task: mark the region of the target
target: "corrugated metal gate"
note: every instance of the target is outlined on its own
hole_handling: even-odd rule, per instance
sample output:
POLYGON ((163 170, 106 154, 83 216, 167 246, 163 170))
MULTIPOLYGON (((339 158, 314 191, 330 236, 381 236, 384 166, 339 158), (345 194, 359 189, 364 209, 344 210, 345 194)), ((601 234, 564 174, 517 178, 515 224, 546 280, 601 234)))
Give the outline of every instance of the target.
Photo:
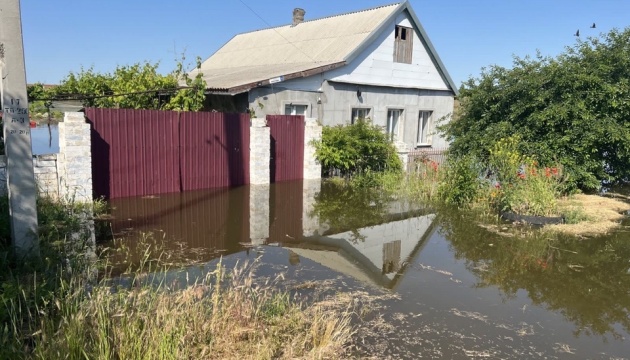
POLYGON ((304 147, 304 133, 305 127, 304 116, 284 115, 268 115, 266 118, 271 134, 271 168, 270 170, 271 182, 303 179, 304 147))
POLYGON ((170 111, 88 108, 85 115, 92 126, 92 172, 94 195, 98 197, 114 198, 148 195, 190 190, 243 185, 249 183, 249 116, 245 114, 232 114, 201 112, 178 112, 170 111))

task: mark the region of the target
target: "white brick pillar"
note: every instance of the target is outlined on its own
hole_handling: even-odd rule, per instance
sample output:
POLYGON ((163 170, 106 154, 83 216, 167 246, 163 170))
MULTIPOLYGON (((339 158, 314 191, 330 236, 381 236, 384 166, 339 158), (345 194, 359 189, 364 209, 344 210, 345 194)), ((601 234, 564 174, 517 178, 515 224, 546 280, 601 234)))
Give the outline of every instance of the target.
POLYGON ((263 245, 269 237, 270 219, 270 184, 251 184, 249 192, 249 200, 250 218, 249 222, 250 226, 250 240, 252 245, 263 245))
POLYGON ((250 184, 270 184, 270 164, 271 140, 270 129, 266 123, 266 119, 262 118, 251 118, 250 137, 250 166, 250 184))
POLYGON ((303 179, 321 179, 321 164, 316 160, 315 153, 315 148, 312 143, 314 141, 321 141, 322 137, 322 126, 317 123, 317 119, 313 118, 305 118, 304 150, 304 166, 303 179))
POLYGON ((79 112, 65 112, 64 121, 59 124, 59 154, 58 158, 59 176, 59 194, 61 199, 89 203, 93 202, 92 185, 92 166, 91 151, 90 126, 86 121, 83 113, 79 112))
POLYGON ((302 222, 303 236, 307 237, 310 236, 318 235, 320 227, 319 218, 314 212, 314 208, 316 201, 316 197, 321 190, 321 179, 305 179, 303 182, 303 207, 302 222))
POLYGON ((91 212, 91 205, 93 201, 92 184, 92 172, 91 139, 90 125, 86 122, 83 112, 65 112, 64 121, 59 124, 59 154, 57 158, 57 162, 59 181, 59 197, 61 201, 85 203, 90 205, 81 216, 83 225, 81 231, 71 235, 72 243, 76 247, 75 251, 83 253, 89 261, 96 259, 94 225, 91 212))

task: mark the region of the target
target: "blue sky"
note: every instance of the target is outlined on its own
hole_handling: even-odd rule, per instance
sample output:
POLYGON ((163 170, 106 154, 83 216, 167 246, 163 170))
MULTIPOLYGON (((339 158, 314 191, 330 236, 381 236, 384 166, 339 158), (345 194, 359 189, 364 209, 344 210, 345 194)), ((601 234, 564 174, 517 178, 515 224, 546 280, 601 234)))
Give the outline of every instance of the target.
MULTIPOLYGON (((293 8, 302 6, 306 11, 306 20, 392 3, 387 0, 193 0, 167 1, 117 0, 59 0, 53 1, 21 0, 27 78, 28 82, 57 83, 70 72, 93 66, 97 71, 110 72, 118 65, 126 65, 147 60, 153 62, 160 61, 162 73, 174 68, 176 58, 184 49, 189 61, 198 55, 205 59, 237 33, 289 23, 293 8), (251 11, 244 3, 252 8, 264 21, 251 11)), ((630 25, 630 0, 453 0, 449 1, 411 0, 411 4, 457 86, 473 75, 478 75, 482 67, 494 64, 511 67, 513 56, 534 55, 538 49, 544 55, 556 55, 577 41, 573 34, 579 29, 583 39, 617 28, 622 29, 630 25), (589 28, 594 21, 597 25, 596 29, 589 28)))

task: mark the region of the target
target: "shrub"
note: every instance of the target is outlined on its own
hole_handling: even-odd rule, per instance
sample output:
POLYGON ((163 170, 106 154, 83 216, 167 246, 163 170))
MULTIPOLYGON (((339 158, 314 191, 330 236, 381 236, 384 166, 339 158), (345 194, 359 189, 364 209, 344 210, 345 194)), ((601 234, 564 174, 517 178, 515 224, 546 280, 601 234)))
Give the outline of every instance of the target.
POLYGON ((559 194, 559 189, 562 182, 562 167, 558 165, 554 167, 540 167, 537 162, 530 157, 523 155, 518 149, 521 140, 518 134, 507 138, 501 139, 492 146, 489 151, 489 180, 497 190, 491 191, 491 199, 500 211, 511 211, 522 215, 545 216, 556 215, 558 211, 556 198, 559 194))
POLYGON ((460 206, 471 203, 478 197, 481 187, 481 176, 480 178, 481 169, 480 164, 476 158, 472 156, 461 156, 459 157, 449 157, 444 167, 444 177, 438 188, 438 196, 447 204, 460 206))
POLYGON ((321 141, 314 143, 316 150, 316 158, 322 165, 322 173, 325 177, 337 174, 347 178, 370 171, 375 172, 391 171, 399 173, 402 169, 402 164, 397 154, 394 146, 381 127, 374 125, 368 120, 359 120, 355 124, 343 126, 324 127, 321 141))

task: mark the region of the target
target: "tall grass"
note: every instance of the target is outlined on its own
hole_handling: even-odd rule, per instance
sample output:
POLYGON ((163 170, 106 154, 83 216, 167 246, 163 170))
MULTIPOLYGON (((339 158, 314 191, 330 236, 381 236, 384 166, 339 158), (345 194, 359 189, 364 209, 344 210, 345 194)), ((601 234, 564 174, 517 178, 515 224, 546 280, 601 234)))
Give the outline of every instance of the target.
POLYGON ((83 225, 78 207, 47 201, 39 203, 42 224, 40 235, 42 254, 40 261, 18 262, 5 247, 0 271, 1 289, 0 315, 3 321, 0 330, 0 358, 12 359, 29 358, 56 359, 163 359, 202 358, 215 359, 336 358, 343 357, 353 334, 351 323, 352 308, 341 305, 332 307, 327 303, 302 304, 278 287, 278 283, 257 281, 254 264, 243 264, 228 271, 220 261, 214 270, 185 288, 174 288, 165 280, 174 266, 170 258, 159 252, 159 248, 147 247, 139 262, 134 262, 126 272, 133 281, 115 284, 108 276, 111 266, 101 261, 86 262, 75 235, 83 225))
POLYGON ((163 283, 148 283, 128 288, 113 289, 102 282, 87 292, 84 287, 76 287, 64 300, 55 303, 54 310, 63 315, 60 322, 47 318, 43 320, 34 355, 39 358, 160 359, 204 358, 215 359, 252 359, 301 358, 315 359, 342 356, 353 332, 350 322, 351 316, 349 309, 330 311, 318 305, 302 306, 287 294, 279 291, 270 283, 256 284, 253 266, 245 264, 228 271, 220 262, 215 270, 192 286, 179 290, 171 290, 163 283))

